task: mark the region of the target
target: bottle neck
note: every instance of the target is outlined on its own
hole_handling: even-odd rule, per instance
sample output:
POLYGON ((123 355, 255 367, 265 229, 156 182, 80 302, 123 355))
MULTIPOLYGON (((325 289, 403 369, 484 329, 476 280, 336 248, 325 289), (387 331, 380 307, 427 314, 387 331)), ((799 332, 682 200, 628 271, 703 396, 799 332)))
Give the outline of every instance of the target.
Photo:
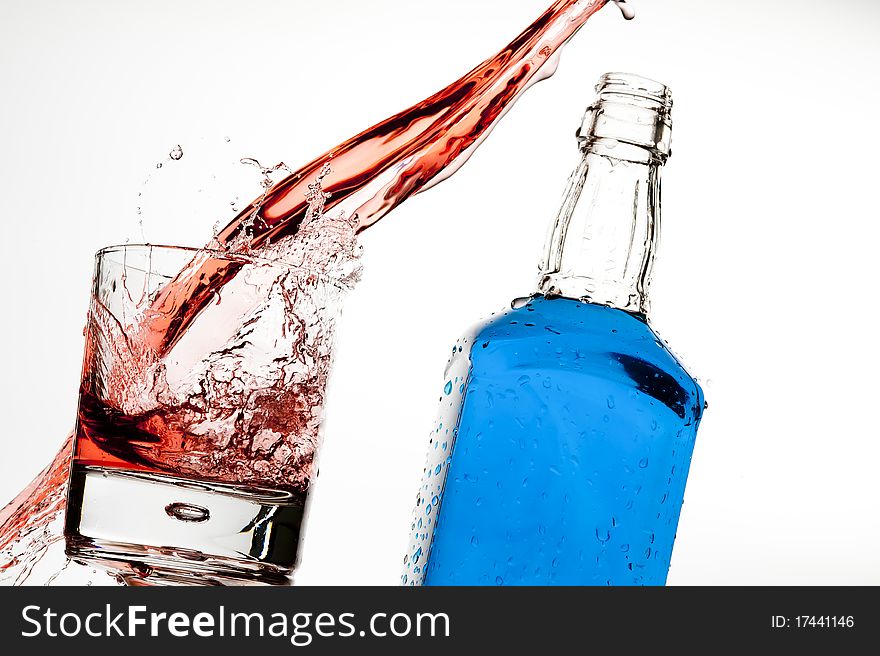
POLYGON ((552 225, 539 281, 539 292, 547 296, 560 296, 613 307, 629 312, 644 315, 648 313, 648 291, 660 220, 660 173, 663 161, 639 147, 606 139, 597 139, 585 145, 582 159, 571 177, 560 212, 552 225))

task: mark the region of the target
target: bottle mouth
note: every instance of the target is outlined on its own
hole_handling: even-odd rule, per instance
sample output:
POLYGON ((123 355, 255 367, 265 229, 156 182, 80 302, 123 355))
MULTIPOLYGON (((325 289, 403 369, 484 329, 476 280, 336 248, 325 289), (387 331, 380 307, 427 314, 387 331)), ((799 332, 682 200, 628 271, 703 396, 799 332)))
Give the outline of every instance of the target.
POLYGON ((598 95, 598 102, 605 100, 614 100, 616 96, 626 96, 635 101, 643 101, 645 105, 652 105, 659 113, 670 114, 673 106, 673 98, 670 88, 664 84, 654 80, 634 74, 617 72, 603 74, 596 86, 596 91, 598 95))
POLYGON ((592 148, 610 157, 643 162, 652 159, 666 160, 671 154, 671 140, 673 99, 670 89, 662 83, 634 74, 613 72, 602 75, 596 87, 597 99, 586 111, 578 136, 582 148, 592 148))

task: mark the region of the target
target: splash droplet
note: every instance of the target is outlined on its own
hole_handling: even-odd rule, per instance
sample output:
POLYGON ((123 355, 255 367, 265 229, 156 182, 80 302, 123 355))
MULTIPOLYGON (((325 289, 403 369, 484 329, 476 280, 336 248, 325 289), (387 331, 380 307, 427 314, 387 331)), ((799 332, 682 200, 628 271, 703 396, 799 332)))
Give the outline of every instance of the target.
POLYGON ((618 7, 620 9, 623 16, 626 20, 633 20, 636 16, 635 10, 627 4, 627 0, 614 0, 614 2, 618 7))
POLYGON ((183 152, 182 147, 178 144, 169 152, 169 156, 172 160, 177 161, 183 158, 183 152))

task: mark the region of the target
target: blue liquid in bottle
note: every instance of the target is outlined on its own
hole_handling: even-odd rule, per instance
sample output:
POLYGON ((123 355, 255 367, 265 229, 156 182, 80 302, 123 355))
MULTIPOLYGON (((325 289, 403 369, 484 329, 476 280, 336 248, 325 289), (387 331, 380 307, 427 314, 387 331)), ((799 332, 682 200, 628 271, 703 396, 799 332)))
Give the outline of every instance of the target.
POLYGON ((502 313, 477 331, 453 358, 468 361, 469 375, 462 394, 449 380, 443 390, 460 393, 460 418, 452 430, 455 436, 424 581, 424 585, 661 585, 665 582, 696 434, 704 403, 701 389, 642 318, 617 309, 564 298, 546 299, 538 295, 521 307, 502 313))
POLYGON ((704 407, 703 391, 647 323, 647 292, 659 225, 660 169, 669 155, 672 99, 666 86, 634 76, 608 74, 599 82, 599 100, 589 109, 579 134, 582 156, 552 230, 539 283, 539 294, 513 302, 511 308, 481 323, 455 344, 444 381, 440 415, 431 438, 428 460, 412 524, 411 545, 405 559, 404 583, 431 585, 664 585, 667 576, 696 435, 704 407))

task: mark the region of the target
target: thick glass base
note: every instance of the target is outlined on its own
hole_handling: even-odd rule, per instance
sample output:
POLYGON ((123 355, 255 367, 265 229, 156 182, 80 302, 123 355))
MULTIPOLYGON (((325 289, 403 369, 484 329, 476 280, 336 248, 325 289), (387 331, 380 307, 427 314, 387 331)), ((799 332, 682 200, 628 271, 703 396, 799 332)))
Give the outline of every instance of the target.
POLYGON ((304 516, 304 499, 285 492, 193 481, 169 476, 74 465, 71 477, 65 526, 66 550, 70 559, 111 570, 128 585, 290 585, 297 562, 298 547, 304 516))

